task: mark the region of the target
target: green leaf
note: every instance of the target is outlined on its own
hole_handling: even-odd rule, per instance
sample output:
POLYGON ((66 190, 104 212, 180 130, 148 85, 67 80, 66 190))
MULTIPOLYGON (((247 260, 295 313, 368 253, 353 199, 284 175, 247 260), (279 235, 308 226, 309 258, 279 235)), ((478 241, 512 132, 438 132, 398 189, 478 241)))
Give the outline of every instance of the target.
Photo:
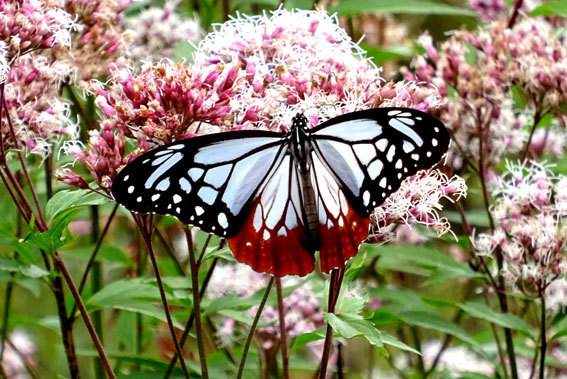
POLYGON ((173 60, 176 62, 182 62, 185 60, 192 60, 193 54, 195 50, 195 45, 187 41, 180 41, 174 45, 173 50, 174 54, 173 55, 173 60))
POLYGON ((299 348, 311 342, 325 338, 326 331, 326 327, 321 327, 312 332, 303 334, 295 338, 293 343, 291 347, 290 354, 297 350, 299 348))
POLYGON ((538 16, 554 16, 567 17, 567 2, 563 0, 560 0, 552 2, 548 2, 534 9, 530 14, 531 17, 538 16))
POLYGON ((410 325, 433 330, 443 333, 452 335, 482 352, 480 345, 468 334, 459 326, 447 320, 446 320, 434 313, 418 311, 398 311, 392 310, 390 313, 406 323, 410 325))
MULTIPOLYGON (((133 267, 133 262, 126 254, 123 249, 117 247, 106 243, 103 243, 100 247, 95 260, 96 262, 105 261, 118 264, 125 267, 133 267)), ((91 257, 94 247, 95 246, 85 246, 81 247, 61 250, 61 253, 67 255, 87 260, 91 257)))
POLYGON ((447 97, 450 99, 454 99, 460 97, 459 93, 458 92, 453 86, 449 85, 447 85, 447 97))
POLYGON ((42 250, 52 255, 56 250, 74 240, 67 229, 69 224, 79 209, 77 208, 69 208, 58 213, 54 219, 51 227, 46 232, 38 233, 33 232, 26 238, 26 242, 33 244, 42 250))
POLYGON ((361 47, 367 52, 367 56, 372 58, 375 64, 380 65, 388 61, 394 61, 407 60, 411 58, 416 54, 416 50, 413 46, 401 45, 394 45, 383 47, 379 47, 370 45, 362 44, 361 47))
POLYGON ((375 327, 372 322, 364 319, 360 316, 346 315, 329 313, 325 312, 324 315, 326 323, 330 324, 337 333, 343 337, 348 338, 352 338, 357 336, 365 338, 371 344, 378 347, 383 347, 383 342, 381 336, 381 332, 377 329, 375 327))
POLYGON ((71 208, 72 208, 90 205, 101 205, 110 201, 110 200, 92 191, 85 189, 80 189, 76 190, 64 190, 57 193, 49 200, 46 206, 46 218, 50 224, 58 214, 71 208))
POLYGON ((496 312, 484 304, 476 302, 469 302, 462 304, 458 304, 456 305, 469 315, 473 317, 478 318, 503 327, 520 331, 531 338, 535 340, 530 327, 524 320, 515 315, 496 312))
POLYGON ((380 255, 380 259, 378 263, 380 267, 403 272, 408 272, 416 274, 433 276, 423 284, 426 285, 437 284, 442 281, 454 278, 482 278, 482 275, 473 271, 468 265, 458 262, 454 259, 446 254, 438 250, 423 246, 372 245, 366 244, 363 246, 367 248, 370 256, 380 255))
POLYGON ((343 1, 329 9, 329 13, 335 12, 342 16, 348 16, 362 14, 371 14, 375 13, 382 14, 404 14, 443 15, 466 16, 476 17, 476 13, 468 9, 451 6, 443 3, 429 0, 406 0, 402 1, 396 0, 351 0, 343 1))
POLYGON ((514 107, 517 109, 521 109, 521 110, 525 109, 528 103, 528 97, 526 93, 522 87, 516 84, 515 84, 511 86, 511 90, 512 98, 514 103, 514 107))
POLYGON ((23 276, 35 279, 38 278, 44 277, 49 275, 49 272, 35 265, 28 265, 20 263, 12 259, 4 258, 0 258, 0 271, 17 272, 21 273, 23 276))
POLYGON ((478 59, 478 51, 476 47, 467 41, 466 43, 465 62, 472 66, 473 66, 477 63, 478 59))
POLYGON ((402 350, 409 351, 419 355, 421 355, 421 353, 417 350, 400 341, 394 337, 386 333, 382 332, 381 333, 381 337, 384 344, 390 345, 398 348, 402 350))

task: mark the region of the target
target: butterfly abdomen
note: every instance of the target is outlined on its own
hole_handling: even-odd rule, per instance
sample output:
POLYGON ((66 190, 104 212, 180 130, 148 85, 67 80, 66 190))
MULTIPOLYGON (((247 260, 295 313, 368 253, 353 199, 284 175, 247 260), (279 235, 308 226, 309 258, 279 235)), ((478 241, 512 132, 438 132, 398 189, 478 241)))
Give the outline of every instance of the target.
POLYGON ((305 231, 309 244, 308 248, 312 254, 320 248, 319 221, 316 196, 311 178, 312 161, 311 158, 311 145, 308 140, 307 129, 307 120, 302 114, 298 114, 293 120, 289 141, 291 154, 295 162, 298 175, 301 192, 303 218, 305 221, 305 231))

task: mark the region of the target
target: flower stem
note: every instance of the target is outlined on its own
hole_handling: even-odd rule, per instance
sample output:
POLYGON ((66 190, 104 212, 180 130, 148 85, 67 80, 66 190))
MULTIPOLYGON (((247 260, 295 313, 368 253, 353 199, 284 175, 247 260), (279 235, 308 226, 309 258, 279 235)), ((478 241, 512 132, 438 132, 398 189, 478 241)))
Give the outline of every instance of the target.
POLYGON ((282 357, 283 375, 284 379, 289 379, 289 363, 287 349, 287 345, 286 330, 284 309, 281 284, 281 280, 278 276, 276 279, 276 290, 277 294, 278 308, 280 328, 280 341, 282 357))
POLYGON ((541 304, 541 337, 540 356, 540 360, 539 379, 545 379, 545 360, 547 347, 546 334, 546 315, 545 294, 543 289, 540 294, 541 304))
MULTIPOLYGON (((219 258, 218 257, 213 259, 213 261, 203 281, 203 283, 200 289, 200 298, 202 299, 217 263, 219 258)), ((191 329, 194 319, 195 314, 193 309, 184 329, 183 333, 180 339, 180 345, 182 349, 191 329)), ((174 354, 164 375, 165 379, 169 378, 173 369, 178 358, 177 354, 174 354)))
POLYGON ((61 257, 57 251, 55 251, 54 256, 55 256, 55 260, 77 304, 84 322, 101 360, 104 368, 109 378, 114 379, 115 375, 107 358, 100 340, 83 302, 76 286, 61 257))
MULTIPOLYGON (((201 320, 200 299, 198 273, 198 268, 194 251, 191 230, 187 226, 185 233, 189 252, 193 298, 193 311, 195 322, 198 349, 201 367, 201 374, 204 379, 208 379, 208 371, 204 346, 203 331, 201 320)), ((180 352, 178 352, 179 358, 183 362, 183 358, 180 352)))
MULTIPOLYGON (((335 306, 338 299, 345 268, 343 267, 335 269, 331 272, 331 277, 329 286, 328 309, 329 313, 335 313, 335 306)), ((332 328, 330 324, 327 324, 327 327, 322 356, 319 372, 319 378, 324 379, 326 376, 327 368, 330 352, 332 341, 332 328)))
POLYGON ((237 379, 243 378, 242 376, 248 352, 260 317, 264 307, 269 295, 271 289, 276 278, 272 276, 267 286, 262 299, 260 303, 246 340, 239 366, 237 375, 237 379))
MULTIPOLYGON (((95 293, 101 290, 104 285, 103 282, 103 277, 102 262, 93 261, 91 279, 92 293, 95 293)), ((103 240, 98 238, 100 229, 98 206, 94 205, 90 207, 91 213, 91 243, 96 243, 103 240)), ((95 310, 92 314, 93 324, 102 344, 104 341, 102 315, 102 310, 95 310)), ((103 377, 103 367, 99 357, 93 357, 94 361, 95 377, 99 378, 103 377)))
POLYGON ((536 106, 536 110, 534 116, 534 120, 532 128, 524 149, 523 153, 522 154, 522 161, 526 159, 528 154, 532 139, 536 129, 542 118, 542 114, 539 109, 540 108, 536 106))
POLYGON ((141 215, 133 214, 134 218, 139 226, 148 251, 148 253, 154 272, 166 318, 171 337, 177 353, 180 357, 180 361, 185 377, 189 379, 189 374, 182 355, 178 340, 177 339, 170 311, 158 266, 156 257, 153 248, 151 240, 151 217, 145 217, 141 215))
POLYGON ((510 18, 507 26, 508 28, 512 28, 515 24, 517 18, 519 14, 519 11, 523 3, 523 0, 516 0, 514 4, 514 6, 511 17, 510 18))

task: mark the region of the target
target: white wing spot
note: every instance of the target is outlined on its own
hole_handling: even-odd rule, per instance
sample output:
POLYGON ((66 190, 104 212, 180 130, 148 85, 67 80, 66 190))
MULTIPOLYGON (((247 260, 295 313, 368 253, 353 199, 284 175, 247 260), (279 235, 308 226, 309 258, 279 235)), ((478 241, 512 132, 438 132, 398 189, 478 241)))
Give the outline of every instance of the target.
POLYGON ((436 147, 438 144, 438 140, 434 138, 433 138, 431 142, 432 144, 432 146, 436 147))
POLYGON ((414 145, 410 142, 408 141, 404 141, 403 144, 403 149, 405 153, 409 153, 415 149, 414 145))
POLYGON ((417 161, 418 159, 419 161, 419 154, 415 153, 411 155, 411 157, 412 159, 417 161))
POLYGON ((178 215, 181 211, 180 207, 176 207, 176 213, 178 213, 178 215))
POLYGON ((432 152, 431 151, 427 151, 426 155, 427 157, 431 157, 432 156, 432 152))
POLYGON ((397 174, 398 179, 401 179, 402 178, 402 174, 400 173, 397 174))
POLYGON ((128 175, 126 175, 123 179, 124 183, 125 182, 128 180, 130 176, 128 175))
POLYGON ((174 144, 176 145, 171 145, 167 148, 170 150, 178 150, 183 149, 184 145, 182 144, 174 144))
POLYGON ((179 180, 179 184, 182 190, 186 192, 186 193, 190 193, 192 188, 190 182, 185 178, 183 177, 179 180))
POLYGON ((176 194, 174 194, 172 200, 173 198, 173 202, 176 204, 180 202, 181 202, 182 198, 180 195, 176 194))
POLYGON ((151 198, 152 202, 153 200, 154 202, 160 198, 160 194, 154 194, 151 198))
POLYGON ((130 194, 134 192, 135 188, 133 185, 131 186, 129 186, 127 191, 129 192, 127 193, 131 193, 130 194))
POLYGON ((141 163, 145 164, 149 162, 151 160, 148 158, 142 161, 144 162, 141 163))
POLYGON ((262 210, 260 205, 259 204, 256 208, 254 215, 253 222, 253 226, 256 232, 258 232, 260 229, 262 225, 262 210))
POLYGON ((210 205, 212 205, 215 201, 218 194, 218 191, 210 187, 206 186, 200 188, 197 194, 203 201, 204 202, 210 205))
POLYGON ((195 182, 201 177, 204 171, 204 170, 200 168, 195 167, 190 169, 189 168, 188 173, 189 177, 195 182))
MULTIPOLYGON (((415 121, 413 119, 409 118, 405 118, 399 117, 398 120, 399 120, 407 125, 415 125, 415 121)), ((400 116, 402 116, 401 114, 400 116)))
POLYGON ((278 229, 277 235, 282 236, 287 236, 287 231, 283 225, 279 230, 278 229))
POLYGON ((225 213, 221 212, 220 214, 219 212, 217 219, 220 226, 224 229, 226 229, 228 226, 228 221, 226 216, 225 213))
MULTIPOLYGON (((157 168, 150 176, 146 181, 144 185, 148 189, 152 187, 155 181, 161 177, 165 173, 183 158, 183 153, 177 152, 169 156, 165 156, 159 159, 165 158, 166 160, 161 164, 157 168)), ((154 162, 151 164, 155 166, 154 162)))
POLYGON ((167 207, 167 209, 171 209, 172 208, 172 204, 169 204, 167 207))
POLYGON ((416 116, 415 119, 421 121, 422 119, 422 117, 418 116, 416 116))
POLYGON ((170 185, 170 182, 169 177, 166 178, 160 181, 156 187, 156 189, 160 191, 164 191, 168 189, 170 185))
POLYGON ((263 237, 264 240, 266 240, 270 239, 271 236, 269 231, 268 230, 264 230, 263 237))
POLYGON ((376 151, 374 146, 371 144, 366 143, 362 144, 357 144, 353 146, 354 151, 356 155, 360 161, 363 165, 367 165, 376 155, 376 151))
POLYGON ((204 213, 204 209, 200 206, 196 206, 195 208, 195 212, 197 216, 199 216, 203 214, 204 213))
POLYGON ((344 224, 343 218, 344 217, 340 216, 338 221, 338 225, 341 227, 345 225, 344 224))
POLYGON ((386 197, 386 193, 382 192, 384 193, 381 194, 384 199, 386 197))
POLYGON ((392 110, 388 112, 387 115, 390 116, 394 116, 399 114, 403 111, 397 110, 392 110))
POLYGON ((214 187, 219 188, 225 183, 232 168, 232 164, 228 164, 220 166, 209 169, 205 175, 204 181, 214 187))
POLYGON ((171 157, 172 153, 166 150, 165 150, 157 153, 154 155, 158 156, 158 154, 163 155, 159 153, 163 153, 168 155, 164 155, 154 160, 151 164, 153 166, 159 166, 171 157))
POLYGON ((419 146, 422 146, 423 142, 423 139, 411 128, 397 119, 394 118, 389 121, 390 126, 411 139, 419 146))
POLYGON ((374 161, 368 166, 368 172, 372 180, 376 179, 380 174, 383 168, 383 163, 378 159, 374 161))
POLYGON ((396 161, 395 168, 397 169, 401 169, 403 167, 403 163, 401 159, 399 159, 396 161))
POLYGON ((388 142, 388 140, 386 139, 380 139, 380 140, 375 143, 375 144, 379 151, 384 152, 387 146, 388 142))
POLYGON ((142 197, 140 196, 138 197, 137 197, 136 201, 139 202, 143 201, 142 200, 142 197))
POLYGON ((365 206, 368 206, 370 199, 370 194, 368 190, 366 190, 363 194, 363 202, 365 206))
POLYGON ((434 131, 438 133, 439 132, 439 128, 438 127, 434 127, 434 131))
MULTIPOLYGON (((172 154, 171 151, 170 151, 166 149, 167 150, 163 150, 155 153, 154 156, 157 157, 167 154, 169 155, 172 154)), ((154 164, 153 162, 152 165, 156 165, 154 160, 154 164)))
POLYGON ((380 187, 385 188, 386 188, 387 184, 387 179, 388 178, 384 177, 380 180, 379 185, 380 187))
POLYGON ((392 162, 393 158, 395 154, 396 149, 395 145, 391 145, 387 153, 386 157, 389 162, 392 162))

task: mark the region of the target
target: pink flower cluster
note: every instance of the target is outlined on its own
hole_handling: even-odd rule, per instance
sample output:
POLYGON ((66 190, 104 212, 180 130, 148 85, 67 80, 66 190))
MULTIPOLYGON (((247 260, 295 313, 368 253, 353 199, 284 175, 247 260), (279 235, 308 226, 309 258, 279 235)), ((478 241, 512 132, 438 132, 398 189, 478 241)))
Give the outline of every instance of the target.
POLYGON ((70 33, 77 28, 72 16, 59 7, 57 1, 23 0, 25 1, 6 1, 0 2, 0 39, 8 48, 6 52, 8 62, 18 56, 33 50, 50 48, 55 45, 70 46, 70 33))
POLYGON ((78 138, 78 126, 69 120, 69 104, 58 95, 59 83, 70 74, 71 68, 63 62, 52 61, 47 57, 34 53, 18 57, 13 68, 9 71, 4 88, 4 93, 7 107, 9 111, 7 116, 15 132, 16 141, 7 127, 10 125, 5 118, 2 123, 2 132, 4 140, 8 147, 21 147, 22 142, 28 152, 40 155, 44 157, 51 153, 52 145, 64 136, 73 139, 78 138))
MULTIPOLYGON (((431 39, 427 34, 419 39, 428 54, 416 58, 413 63, 414 72, 405 74, 408 79, 425 81, 438 87, 445 104, 440 117, 452 131, 455 138, 453 152, 460 160, 478 156, 482 140, 488 166, 494 165, 504 153, 515 153, 521 150, 527 139, 527 132, 524 127, 529 122, 528 110, 542 114, 555 112, 557 106, 567 100, 567 48, 562 37, 544 19, 524 19, 509 30, 504 23, 493 23, 474 32, 462 31, 456 32, 436 50, 431 39), (513 92, 525 99, 528 109, 520 109, 510 100, 513 92)), ((458 160, 454 166, 460 166, 458 160)))
POLYGON ((123 29, 124 10, 131 4, 133 0, 103 0, 99 1, 79 0, 70 0, 65 3, 65 8, 67 12, 75 17, 82 28, 80 32, 73 37, 72 50, 60 51, 58 59, 67 60, 71 62, 76 71, 74 79, 89 80, 108 73, 112 63, 122 64, 126 63, 122 58, 131 40, 131 34, 123 29))
POLYGON ((500 227, 491 234, 480 234, 472 239, 477 254, 490 257, 497 248, 501 251, 505 265, 502 273, 509 284, 516 286, 527 295, 536 297, 541 295, 548 284, 556 278, 567 274, 567 254, 565 250, 567 239, 567 227, 564 220, 567 215, 567 177, 561 176, 555 177, 541 164, 533 161, 528 165, 508 163, 506 173, 499 178, 492 191, 495 200, 490 211, 493 217, 500 227))
POLYGON ((166 1, 165 5, 161 8, 153 7, 145 10, 135 17, 127 18, 125 22, 128 32, 132 34, 132 43, 129 47, 127 52, 129 60, 133 66, 140 66, 146 62, 157 62, 163 58, 173 58, 175 47, 182 42, 187 42, 196 43, 203 33, 200 27, 199 20, 190 18, 181 18, 174 12, 179 1, 166 1))
POLYGON ((373 232, 370 236, 372 242, 383 242, 393 239, 393 226, 401 224, 411 225, 417 223, 431 227, 439 236, 450 231, 450 225, 447 219, 440 216, 439 211, 444 209, 440 201, 444 198, 452 202, 457 201, 466 194, 467 188, 464 179, 457 176, 450 178, 438 170, 430 171, 421 171, 404 181, 399 190, 392 194, 380 207, 376 208, 371 216, 371 225, 373 232))

